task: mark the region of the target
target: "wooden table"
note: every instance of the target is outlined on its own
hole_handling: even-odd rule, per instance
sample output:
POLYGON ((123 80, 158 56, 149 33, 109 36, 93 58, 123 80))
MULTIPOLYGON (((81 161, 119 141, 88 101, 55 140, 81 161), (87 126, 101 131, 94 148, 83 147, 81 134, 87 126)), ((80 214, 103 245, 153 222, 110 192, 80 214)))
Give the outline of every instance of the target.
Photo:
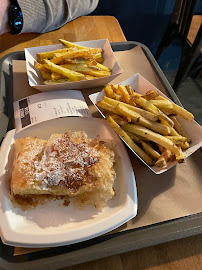
MULTIPOLYGON (((68 270, 95 269, 99 270, 104 269, 114 269, 118 270, 137 269, 150 269, 154 270, 173 269, 192 269, 196 270, 201 268, 200 260, 202 259, 202 236, 194 236, 192 237, 143 249, 109 257, 76 266, 68 267, 62 269, 68 270)), ((79 41, 108 38, 110 42, 120 42, 127 41, 118 22, 114 17, 108 16, 85 16, 71 22, 60 29, 53 32, 42 34, 31 33, 14 36, 7 34, 0 36, 0 58, 9 53, 22 50, 26 47, 39 46, 58 43, 58 39, 61 38, 71 41, 79 41)))
POLYGON ((17 35, 19 36, 13 36, 7 33, 1 36, 0 37, 0 58, 7 54, 12 52, 24 50, 24 48, 29 47, 41 46, 53 44, 59 44, 58 39, 62 38, 71 41, 81 41, 101 39, 107 39, 111 42, 118 42, 127 41, 120 26, 118 22, 115 17, 109 16, 85 16, 77 19, 67 24, 61 28, 55 31, 43 34, 32 33, 17 35))

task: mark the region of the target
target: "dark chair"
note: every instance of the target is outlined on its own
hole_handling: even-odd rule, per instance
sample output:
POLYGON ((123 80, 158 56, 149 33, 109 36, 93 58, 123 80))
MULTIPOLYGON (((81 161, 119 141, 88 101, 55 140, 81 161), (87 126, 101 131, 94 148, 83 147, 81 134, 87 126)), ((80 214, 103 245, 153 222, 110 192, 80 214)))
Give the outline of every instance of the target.
POLYGON ((176 92, 182 81, 186 78, 192 67, 194 63, 200 54, 202 43, 202 24, 192 45, 187 38, 189 32, 192 19, 194 12, 195 7, 197 0, 176 0, 171 17, 164 35, 160 43, 155 55, 157 61, 163 51, 172 41, 177 40, 181 41, 182 52, 179 67, 175 79, 173 86, 173 88, 176 92))

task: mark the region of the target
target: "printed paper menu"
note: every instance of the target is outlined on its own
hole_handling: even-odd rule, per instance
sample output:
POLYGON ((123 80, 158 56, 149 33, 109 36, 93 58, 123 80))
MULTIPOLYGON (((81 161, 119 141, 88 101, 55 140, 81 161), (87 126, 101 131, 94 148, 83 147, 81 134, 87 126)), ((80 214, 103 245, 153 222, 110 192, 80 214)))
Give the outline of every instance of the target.
POLYGON ((91 115, 87 105, 81 92, 76 90, 64 90, 58 91, 45 92, 33 95, 14 102, 14 115, 15 119, 16 133, 17 133, 23 129, 41 122, 56 118, 70 116, 91 117, 91 115))

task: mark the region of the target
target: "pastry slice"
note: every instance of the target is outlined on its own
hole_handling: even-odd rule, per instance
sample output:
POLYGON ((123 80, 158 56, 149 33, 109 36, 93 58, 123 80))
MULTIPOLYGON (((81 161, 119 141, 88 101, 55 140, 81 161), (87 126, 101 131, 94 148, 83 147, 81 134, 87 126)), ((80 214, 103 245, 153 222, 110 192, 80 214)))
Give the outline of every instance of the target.
POLYGON ((80 206, 92 204, 101 209, 106 203, 110 199, 114 196, 113 186, 115 178, 114 164, 115 160, 115 156, 113 151, 105 146, 107 145, 97 137, 93 139, 88 139, 86 133, 82 131, 76 132, 67 132, 63 134, 53 134, 48 141, 32 137, 21 138, 15 141, 15 159, 11 182, 11 192, 12 196, 19 196, 23 197, 30 196, 43 195, 64 196, 75 197, 80 206))

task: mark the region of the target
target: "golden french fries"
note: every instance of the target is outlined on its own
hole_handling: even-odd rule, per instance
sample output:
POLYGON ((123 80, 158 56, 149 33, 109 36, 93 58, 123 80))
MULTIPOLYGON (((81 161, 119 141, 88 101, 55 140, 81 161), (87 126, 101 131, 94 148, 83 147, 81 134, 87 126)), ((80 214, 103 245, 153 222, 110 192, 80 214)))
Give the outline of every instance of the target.
POLYGON ((147 100, 151 100, 155 98, 159 95, 157 92, 151 90, 149 91, 144 95, 142 97, 147 100))
MULTIPOLYGON (((113 99, 113 98, 113 93, 110 93, 111 97, 112 95, 112 98, 109 98, 106 92, 105 90, 105 92, 107 96, 108 97, 104 96, 103 99, 104 101, 114 106, 119 105, 117 104, 121 104, 125 106, 129 109, 136 112, 145 118, 152 121, 156 122, 158 120, 158 116, 155 115, 147 111, 137 107, 135 107, 129 104, 127 104, 123 102, 116 100, 113 99)), ((104 91, 106 88, 105 86, 104 91)))
POLYGON ((165 166, 166 166, 167 162, 170 161, 174 161, 175 159, 175 157, 171 151, 167 149, 164 149, 162 152, 162 153, 158 159, 155 164, 156 166, 161 168, 165 166))
POLYGON ((158 144, 169 150, 174 153, 174 154, 179 155, 179 151, 177 146, 170 140, 164 136, 161 135, 146 128, 141 126, 138 126, 134 124, 127 124, 123 126, 123 129, 131 132, 141 136, 141 137, 149 139, 149 140, 158 144))
POLYGON ((74 43, 61 39, 59 39, 59 42, 63 44, 65 47, 70 48, 82 49, 86 49, 86 47, 78 45, 74 43))
POLYGON ((59 79, 57 80, 46 80, 42 83, 45 85, 51 85, 61 83, 71 82, 70 81, 69 79, 59 79))
POLYGON ((133 96, 134 92, 131 86, 130 85, 126 85, 128 86, 125 86, 130 96, 133 96))
MULTIPOLYGON (((115 94, 111 86, 112 85, 107 84, 109 85, 106 85, 104 89, 106 96, 113 99, 115 96, 115 94)), ((111 105, 113 105, 112 103, 111 105)))
POLYGON ((68 51, 70 49, 64 48, 62 49, 58 49, 53 51, 38 53, 37 56, 37 62, 42 63, 43 61, 43 59, 50 59, 54 57, 55 53, 63 53, 68 51))
POLYGON ((143 159, 147 164, 152 165, 153 165, 153 161, 149 155, 148 155, 136 144, 134 142, 120 126, 115 122, 111 116, 108 116, 106 119, 108 122, 120 137, 122 137, 125 142, 143 159))
POLYGON ((160 96, 158 92, 153 91, 149 91, 144 95, 137 93, 128 85, 118 84, 120 85, 109 84, 104 87, 105 94, 101 101, 97 102, 97 106, 103 110, 107 120, 114 129, 132 149, 149 165, 154 165, 161 168, 167 166, 168 162, 172 162, 176 160, 179 164, 184 161, 184 155, 183 151, 189 148, 190 138, 177 119, 175 115, 179 115, 189 121, 193 121, 193 115, 184 109, 165 98, 160 96))
POLYGON ((118 89, 122 96, 124 100, 124 102, 129 103, 130 101, 130 97, 129 93, 124 85, 118 85, 118 89))
POLYGON ((178 147, 179 151, 179 155, 176 155, 176 159, 178 163, 180 163, 184 162, 184 154, 181 147, 179 145, 178 147))
POLYGON ((161 156, 160 155, 152 146, 149 146, 151 145, 145 142, 146 141, 141 141, 142 146, 145 152, 155 160, 159 160, 157 159, 161 156))
POLYGON ((104 101, 99 101, 97 104, 98 107, 105 110, 106 111, 111 113, 116 114, 115 107, 114 106, 109 104, 104 101))
POLYGON ((107 67, 103 65, 103 52, 102 48, 93 48, 81 46, 65 40, 59 39, 60 43, 64 44, 64 48, 52 51, 46 52, 42 52, 37 54, 37 61, 35 64, 35 68, 39 70, 44 81, 43 84, 49 85, 54 84, 84 80, 92 80, 98 78, 109 76, 111 75, 111 70, 107 67))
POLYGON ((166 109, 170 110, 168 109, 173 109, 173 104, 168 100, 150 100, 150 102, 158 108, 161 109, 166 109))
POLYGON ((53 58, 50 61, 56 64, 62 63, 61 62, 65 59, 74 59, 78 58, 91 59, 94 54, 102 52, 102 49, 100 48, 87 48, 89 49, 73 50, 68 51, 65 53, 59 53, 55 54, 53 58))
POLYGON ((172 120, 166 115, 161 111, 154 105, 152 103, 140 96, 135 94, 131 99, 134 100, 135 103, 139 105, 146 110, 158 116, 159 120, 163 120, 167 122, 168 122, 169 125, 173 126, 174 124, 172 120))
POLYGON ((162 134, 167 135, 170 133, 170 129, 167 127, 159 123, 148 120, 136 112, 129 109, 123 105, 119 104, 118 104, 115 109, 116 110, 118 111, 118 115, 119 114, 126 117, 129 116, 131 119, 133 123, 139 124, 146 127, 150 128, 150 129, 158 132, 162 134))
POLYGON ((111 74, 110 71, 106 70, 101 70, 101 68, 94 65, 95 66, 89 66, 86 64, 64 64, 59 66, 68 69, 84 74, 91 75, 97 77, 102 77, 109 76, 111 74))
POLYGON ((44 64, 45 62, 44 66, 45 68, 51 70, 53 72, 59 73, 60 74, 68 78, 73 81, 77 81, 85 79, 85 75, 82 74, 71 70, 70 69, 66 69, 55 64, 48 60, 44 59, 44 64))
POLYGON ((187 142, 190 143, 191 141, 190 137, 189 136, 185 130, 184 130, 182 126, 179 122, 175 116, 170 116, 171 119, 174 123, 174 127, 179 134, 187 138, 187 142))
POLYGON ((115 114, 111 113, 113 114, 108 115, 111 116, 114 121, 119 125, 121 126, 126 124, 130 122, 131 122, 131 118, 127 117, 122 117, 116 114, 115 114))
POLYGON ((37 62, 36 64, 35 62, 35 68, 39 70, 43 78, 43 79, 48 80, 52 79, 51 78, 51 72, 47 69, 41 64, 37 62))
POLYGON ((165 137, 171 140, 171 141, 177 145, 181 143, 187 142, 186 141, 186 137, 178 136, 167 136, 165 137))
MULTIPOLYGON (((172 113, 180 116, 186 120, 191 122, 192 120, 193 122, 194 117, 192 113, 189 112, 185 109, 174 103, 173 104, 170 100, 170 104, 171 102, 173 106, 172 111, 172 113)), ((167 99, 161 96, 159 96, 155 99, 161 100, 165 100, 167 99)))

